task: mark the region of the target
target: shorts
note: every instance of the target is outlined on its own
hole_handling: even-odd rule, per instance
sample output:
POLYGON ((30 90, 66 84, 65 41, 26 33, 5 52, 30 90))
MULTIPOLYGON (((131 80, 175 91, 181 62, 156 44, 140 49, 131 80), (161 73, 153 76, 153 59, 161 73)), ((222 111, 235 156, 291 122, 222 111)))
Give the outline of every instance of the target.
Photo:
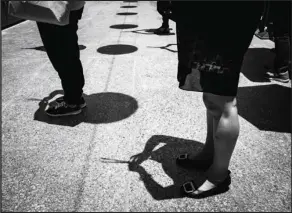
POLYGON ((194 2, 188 6, 185 2, 186 10, 191 10, 193 5, 194 12, 179 16, 180 11, 176 14, 178 57, 178 70, 177 79, 179 82, 179 88, 184 90, 205 92, 225 96, 236 96, 238 86, 240 71, 243 59, 253 37, 255 31, 259 23, 262 12, 260 9, 246 12, 242 6, 243 2, 223 2, 209 2, 204 5, 200 4, 196 6, 194 2), (245 11, 242 12, 238 9, 242 9, 245 11))

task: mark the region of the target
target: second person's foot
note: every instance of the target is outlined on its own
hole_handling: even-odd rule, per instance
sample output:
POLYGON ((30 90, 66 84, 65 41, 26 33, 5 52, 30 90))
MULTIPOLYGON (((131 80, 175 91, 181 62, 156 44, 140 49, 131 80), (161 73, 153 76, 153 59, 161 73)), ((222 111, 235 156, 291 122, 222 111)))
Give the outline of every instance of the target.
POLYGON ((154 34, 159 34, 157 35, 165 34, 169 34, 170 32, 170 28, 168 27, 161 27, 157 29, 154 31, 154 34))
POLYGON ((267 79, 276 81, 284 83, 288 83, 289 81, 289 73, 288 71, 282 72, 274 72, 268 71, 270 72, 267 72, 265 76, 267 79))
POLYGON ((59 117, 63 116, 76 115, 82 112, 81 108, 77 105, 74 105, 68 104, 64 101, 62 102, 56 102, 46 110, 46 114, 53 117, 59 117))
MULTIPOLYGON (((77 105, 82 109, 86 107, 87 106, 84 98, 82 97, 81 96, 80 104, 77 105)), ((62 96, 58 98, 55 100, 57 103, 60 103, 64 101, 64 96, 62 96)))

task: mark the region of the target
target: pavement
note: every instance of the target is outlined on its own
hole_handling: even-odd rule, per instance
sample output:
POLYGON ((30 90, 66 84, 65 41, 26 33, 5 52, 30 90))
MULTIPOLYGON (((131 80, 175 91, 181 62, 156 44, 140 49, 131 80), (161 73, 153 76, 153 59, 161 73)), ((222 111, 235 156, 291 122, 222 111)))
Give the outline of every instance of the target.
POLYGON ((13 212, 85 212, 114 211, 127 212, 131 211, 188 212, 222 211, 241 212, 291 212, 291 82, 284 84, 266 81, 262 75, 273 62, 274 56, 271 50, 274 46, 273 41, 254 38, 246 54, 240 78, 238 97, 238 105, 240 125, 240 135, 230 165, 232 182, 229 191, 218 195, 198 200, 181 196, 179 189, 184 181, 203 178, 203 174, 197 171, 189 171, 183 170, 175 165, 176 156, 185 152, 197 153, 204 145, 206 133, 206 115, 201 93, 181 91, 176 80, 177 68, 177 53, 175 23, 171 21, 172 34, 162 36, 154 35, 150 30, 161 26, 161 18, 156 9, 156 2, 144 1, 133 2, 111 1, 88 1, 78 31, 81 56, 86 83, 84 89, 84 96, 88 106, 81 115, 65 118, 50 118, 44 112, 45 105, 44 98, 59 97, 62 93, 61 83, 48 58, 41 42, 35 22, 27 21, 2 31, 2 211, 13 212), (138 157, 141 163, 137 168, 130 168, 128 162, 132 155, 138 157))

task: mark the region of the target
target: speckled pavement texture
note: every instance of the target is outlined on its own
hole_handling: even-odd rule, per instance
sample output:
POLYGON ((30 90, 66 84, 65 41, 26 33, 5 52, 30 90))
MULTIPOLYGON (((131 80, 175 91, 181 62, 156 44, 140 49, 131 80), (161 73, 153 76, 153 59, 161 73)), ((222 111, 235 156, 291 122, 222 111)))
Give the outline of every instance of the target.
POLYGON ((62 94, 60 81, 50 62, 42 45, 35 22, 27 21, 2 31, 2 211, 17 212, 78 212, 119 211, 206 212, 226 211, 241 212, 291 212, 291 83, 284 84, 266 81, 262 75, 272 63, 274 56, 271 50, 275 44, 271 41, 254 38, 246 55, 241 75, 238 96, 238 105, 241 125, 240 134, 230 166, 232 183, 229 191, 220 195, 198 200, 180 196, 179 188, 183 182, 192 178, 202 178, 203 174, 196 171, 191 172, 178 168, 175 164, 176 156, 188 151, 196 153, 203 147, 206 133, 206 115, 201 93, 181 91, 176 80, 177 66, 175 22, 169 22, 172 30, 170 35, 160 36, 152 34, 150 29, 158 28, 161 24, 161 18, 156 9, 156 2, 91 1, 86 4, 83 17, 79 24, 79 42, 86 83, 84 90, 84 96, 88 106, 81 115, 65 118, 50 118, 44 114, 44 104, 41 100, 50 95, 56 97, 62 94), (135 169, 129 168, 128 162, 131 156, 141 154, 141 165, 135 169), (116 13, 129 13, 122 16, 116 13), (135 24, 137 28, 129 28, 135 24), (123 6, 137 6, 128 8, 123 6))

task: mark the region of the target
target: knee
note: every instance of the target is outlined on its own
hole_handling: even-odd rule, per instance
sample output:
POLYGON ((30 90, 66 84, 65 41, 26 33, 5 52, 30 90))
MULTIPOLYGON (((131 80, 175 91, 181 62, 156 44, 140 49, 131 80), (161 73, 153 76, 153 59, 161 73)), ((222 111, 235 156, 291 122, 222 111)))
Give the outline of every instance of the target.
POLYGON ((203 101, 206 107, 206 108, 214 117, 219 119, 222 116, 227 117, 234 116, 232 115, 237 116, 237 103, 235 97, 227 96, 222 96, 205 93, 203 93, 203 101))
POLYGON ((216 119, 220 118, 220 117, 222 113, 222 111, 218 103, 214 97, 212 97, 212 95, 204 93, 203 94, 203 101, 206 108, 209 113, 211 113, 212 116, 216 119))

